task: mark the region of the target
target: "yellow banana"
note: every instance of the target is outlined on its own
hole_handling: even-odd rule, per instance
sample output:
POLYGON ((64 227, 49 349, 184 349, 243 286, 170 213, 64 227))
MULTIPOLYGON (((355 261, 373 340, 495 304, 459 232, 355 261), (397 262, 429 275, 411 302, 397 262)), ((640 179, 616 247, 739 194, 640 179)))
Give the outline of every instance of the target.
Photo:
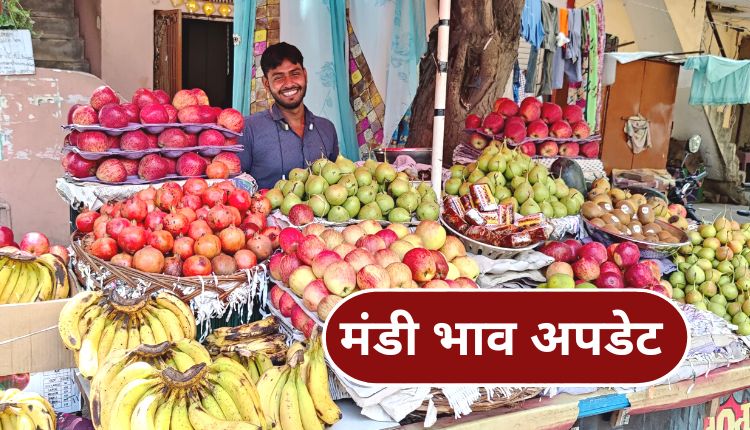
POLYGON ((157 344, 154 337, 153 332, 144 315, 139 315, 139 333, 142 344, 153 345, 157 344))
POLYGON ((13 397, 22 391, 16 388, 10 388, 6 390, 5 390, 0 397, 0 401, 5 401, 13 397))
POLYGON ((131 350, 139 346, 141 343, 139 331, 139 321, 137 315, 131 315, 128 328, 128 338, 127 349, 131 350))
POLYGON ((172 356, 179 372, 184 372, 191 367, 196 364, 190 356, 180 351, 174 350, 172 352, 172 356))
POLYGON ((306 386, 301 374, 301 368, 298 368, 295 375, 295 390, 298 396, 299 410, 300 417, 304 430, 323 430, 324 427, 317 415, 314 403, 306 386))
POLYGON ((126 384, 118 394, 111 406, 114 410, 111 417, 110 426, 104 428, 109 428, 121 430, 126 430, 130 428, 133 411, 140 400, 148 391, 159 383, 159 379, 153 378, 147 379, 135 379, 126 384))
POLYGON ((238 421, 242 420, 242 417, 232 398, 224 388, 214 383, 211 388, 211 393, 218 403, 226 420, 233 421, 238 421))
POLYGON ((216 418, 209 414, 203 406, 198 402, 191 402, 188 412, 190 422, 195 430, 260 430, 260 427, 243 421, 224 421, 216 418))
POLYGON ((31 393, 21 393, 24 394, 13 399, 22 413, 30 418, 33 424, 32 429, 46 430, 47 429, 53 430, 56 425, 56 419, 54 411, 47 401, 39 395, 31 393))
POLYGON ((267 420, 271 426, 280 426, 280 415, 279 417, 282 390, 291 376, 291 368, 288 366, 284 366, 283 371, 272 392, 268 403, 269 413, 267 416, 267 420))
POLYGON ((0 270, 2 270, 5 265, 13 261, 8 257, 2 256, 4 257, 0 257, 0 270))
MULTIPOLYGON (((200 403, 207 413, 216 419, 225 420, 226 418, 218 402, 215 398, 210 392, 202 392, 201 395, 201 399, 200 403)), ((192 400, 191 403, 198 403, 197 400, 192 400)))
POLYGON ((244 367, 251 379, 252 383, 257 383, 260 377, 260 375, 256 366, 254 359, 245 357, 243 357, 243 361, 247 364, 244 367))
POLYGON ((162 399, 157 386, 148 391, 138 402, 133 411, 130 422, 130 428, 136 430, 155 430, 155 424, 154 422, 157 409, 162 399))
POLYGON ((107 429, 111 428, 114 429, 119 428, 110 426, 114 410, 118 406, 115 402, 120 393, 129 382, 149 378, 154 378, 157 374, 156 368, 145 362, 138 361, 125 366, 107 385, 102 384, 99 391, 101 398, 98 406, 92 399, 92 420, 95 416, 99 416, 100 428, 107 429), (98 414, 94 412, 94 407, 98 412, 98 414))
POLYGON ((192 430, 194 429, 192 425, 188 416, 187 403, 185 396, 183 396, 177 400, 173 408, 171 417, 170 430, 192 430))
POLYGON ((118 320, 111 320, 107 319, 106 325, 101 338, 98 348, 98 362, 100 363, 100 367, 105 361, 111 349, 112 345, 117 329, 120 324, 118 320))
POLYGON ((257 384, 257 389, 261 403, 261 409, 267 419, 270 419, 270 405, 275 387, 278 382, 281 378, 285 370, 288 369, 288 366, 280 366, 278 367, 273 367, 265 371, 261 376, 257 384))
POLYGON ((17 280, 18 273, 20 269, 19 262, 11 260, 6 263, 0 271, 0 304, 6 304, 9 297, 15 284, 15 280, 17 280), (10 282, 12 277, 16 277, 13 283, 10 282))
POLYGON ((78 323, 84 311, 89 307, 98 302, 102 295, 101 291, 80 292, 66 303, 61 311, 58 324, 58 328, 63 342, 68 349, 77 350, 80 348, 81 338, 81 334, 78 329, 78 323))
POLYGON ((79 368, 82 375, 87 378, 92 378, 96 373, 99 366, 98 361, 98 348, 107 319, 101 317, 95 319, 83 338, 81 348, 79 352, 79 368))
POLYGON ((112 381, 117 375, 121 371, 126 367, 127 363, 125 359, 126 354, 124 350, 120 350, 112 352, 102 364, 91 382, 90 390, 91 418, 95 426, 99 428, 101 421, 100 415, 102 403, 102 394, 104 394, 102 387, 109 387, 112 381))
POLYGON ((282 389, 281 394, 279 416, 281 429, 286 430, 304 430, 300 412, 300 406, 296 388, 296 380, 299 376, 299 369, 295 368, 291 372, 290 376, 282 389))
POLYGON ((312 398, 319 417, 325 424, 332 425, 341 419, 341 412, 339 408, 333 401, 330 395, 330 390, 328 382, 328 372, 319 343, 313 346, 307 371, 308 375, 307 384, 308 390, 312 398))
POLYGON ((196 332, 196 325, 193 312, 188 305, 187 305, 174 294, 165 291, 161 291, 156 295, 156 305, 171 312, 176 316, 182 329, 184 336, 188 338, 195 338, 196 332))
POLYGON ((243 421, 248 421, 252 423, 260 425, 260 420, 253 401, 248 401, 248 399, 252 399, 239 380, 237 374, 230 372, 220 372, 215 374, 209 373, 209 381, 220 386, 225 389, 232 399, 239 411, 243 421))
POLYGON ((152 331, 155 343, 157 344, 170 340, 162 324, 159 319, 154 316, 149 310, 144 308, 142 312, 145 317, 148 324, 152 331))
POLYGON ((49 268, 53 277, 54 289, 54 299, 68 298, 70 288, 67 269, 63 262, 58 258, 55 255, 47 253, 48 254, 43 254, 36 259, 49 268))
POLYGON ((54 285, 52 273, 50 271, 45 265, 38 262, 36 262, 37 269, 39 274, 40 290, 38 295, 34 300, 43 301, 52 300, 54 291, 54 285))
POLYGON ((19 282, 23 282, 22 277, 25 279, 24 273, 26 272, 25 270, 27 263, 21 262, 16 262, 11 273, 9 278, 0 298, 0 304, 17 303, 14 301, 15 295, 15 290, 19 282))
POLYGON ((174 342, 178 340, 186 337, 177 318, 171 311, 164 309, 155 307, 151 307, 150 310, 159 320, 164 327, 170 341, 174 342))
POLYGON ((254 355, 254 360, 260 376, 264 373, 264 372, 273 367, 273 364, 270 358, 266 354, 262 353, 258 353, 254 355))
POLYGON ((13 430, 35 430, 36 427, 32 419, 28 416, 22 413, 21 413, 16 416, 16 426, 13 430))
POLYGON ((128 341, 129 333, 128 328, 127 319, 123 319, 122 321, 115 321, 116 326, 115 333, 110 350, 110 352, 118 350, 126 350, 128 345, 128 341))
POLYGON ((279 322, 277 318, 273 316, 269 316, 258 321, 234 327, 220 327, 214 330, 212 334, 219 342, 224 340, 231 341, 237 341, 257 337, 261 337, 278 332, 279 322))
POLYGON ((195 363, 203 362, 207 364, 211 364, 212 360, 208 352, 201 344, 196 341, 192 339, 184 338, 186 339, 181 339, 175 342, 175 347, 180 351, 188 355, 192 358, 195 363))
POLYGON ((11 416, 10 413, 3 413, 1 414, 0 415, 0 428, 4 429, 8 429, 15 430, 16 428, 15 420, 15 416, 11 416))
POLYGON ((82 336, 87 332, 89 328, 95 319, 99 317, 103 311, 102 307, 98 305, 93 305, 86 310, 83 314, 81 318, 78 323, 78 329, 82 336))
POLYGON ((25 270, 27 273, 27 278, 23 286, 22 286, 13 293, 18 295, 17 303, 29 303, 34 301, 41 291, 41 287, 39 269, 38 265, 34 263, 28 263, 25 270))
POLYGON ((170 394, 164 402, 160 404, 156 412, 154 422, 154 426, 155 430, 170 430, 170 424, 172 412, 174 405, 175 399, 174 395, 170 394))

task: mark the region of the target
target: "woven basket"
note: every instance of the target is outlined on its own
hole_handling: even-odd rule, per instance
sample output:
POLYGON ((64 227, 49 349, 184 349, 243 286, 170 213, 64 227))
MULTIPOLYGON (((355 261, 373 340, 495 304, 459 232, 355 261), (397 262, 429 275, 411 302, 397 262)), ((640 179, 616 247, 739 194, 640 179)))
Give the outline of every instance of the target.
POLYGON ((149 294, 165 289, 173 292, 182 300, 187 303, 205 291, 211 291, 216 293, 220 301, 224 301, 236 289, 247 285, 256 273, 260 271, 266 271, 264 263, 242 272, 224 276, 208 276, 178 277, 169 275, 143 272, 135 269, 114 265, 90 254, 85 250, 79 234, 74 233, 71 238, 71 245, 77 262, 73 266, 76 275, 81 285, 87 285, 87 273, 84 273, 84 267, 89 267, 91 274, 100 275, 97 281, 102 287, 118 281, 132 288, 144 288, 144 293, 149 294))
MULTIPOLYGON (((543 390, 540 388, 496 388, 492 389, 492 396, 490 399, 485 388, 479 388, 481 395, 480 399, 474 402, 471 406, 472 412, 487 411, 503 407, 510 408, 518 406, 524 401, 538 396, 543 390)), ((433 389, 431 393, 433 403, 439 415, 452 414, 455 413, 448 400, 441 390, 437 389, 433 389)), ((426 401, 413 413, 418 414, 426 414, 428 406, 428 401, 426 401)))

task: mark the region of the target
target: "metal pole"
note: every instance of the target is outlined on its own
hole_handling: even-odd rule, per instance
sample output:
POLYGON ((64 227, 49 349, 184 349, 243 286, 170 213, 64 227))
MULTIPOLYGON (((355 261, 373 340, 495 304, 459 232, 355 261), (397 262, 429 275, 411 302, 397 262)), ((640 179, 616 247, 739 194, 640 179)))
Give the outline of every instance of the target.
POLYGON ((442 179, 443 145, 444 141, 446 96, 447 88, 448 56, 451 0, 439 0, 439 23, 437 39, 437 66, 435 93, 433 133, 432 146, 432 165, 431 178, 432 186, 437 196, 441 197, 442 179))

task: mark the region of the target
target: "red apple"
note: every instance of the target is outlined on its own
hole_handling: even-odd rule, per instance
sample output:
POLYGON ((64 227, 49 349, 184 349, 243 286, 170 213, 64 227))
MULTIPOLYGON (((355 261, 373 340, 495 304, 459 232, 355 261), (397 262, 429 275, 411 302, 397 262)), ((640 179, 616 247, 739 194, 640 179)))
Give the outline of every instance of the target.
POLYGON ((404 257, 403 263, 407 265, 412 272, 412 280, 419 282, 425 282, 434 278, 437 270, 436 264, 430 251, 423 248, 414 248, 406 253, 404 257))
POLYGON ((375 264, 371 264, 364 267, 357 272, 357 285, 360 290, 378 288, 390 288, 390 278, 388 272, 381 266, 375 264))

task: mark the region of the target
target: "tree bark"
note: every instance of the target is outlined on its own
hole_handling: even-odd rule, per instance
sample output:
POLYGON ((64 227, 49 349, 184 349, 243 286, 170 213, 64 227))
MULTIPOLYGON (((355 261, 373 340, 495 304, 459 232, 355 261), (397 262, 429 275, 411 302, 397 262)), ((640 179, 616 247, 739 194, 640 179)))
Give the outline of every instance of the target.
MULTIPOLYGON (((452 165, 452 155, 455 147, 467 138, 463 131, 465 116, 472 112, 482 116, 491 111, 495 100, 503 94, 517 56, 520 28, 520 15, 525 0, 452 0, 449 44, 445 131, 443 160, 445 166, 452 165)), ((437 32, 435 26, 430 33, 428 51, 420 63, 420 81, 412 107, 408 147, 431 147, 434 112, 434 93, 435 87, 437 32)))

